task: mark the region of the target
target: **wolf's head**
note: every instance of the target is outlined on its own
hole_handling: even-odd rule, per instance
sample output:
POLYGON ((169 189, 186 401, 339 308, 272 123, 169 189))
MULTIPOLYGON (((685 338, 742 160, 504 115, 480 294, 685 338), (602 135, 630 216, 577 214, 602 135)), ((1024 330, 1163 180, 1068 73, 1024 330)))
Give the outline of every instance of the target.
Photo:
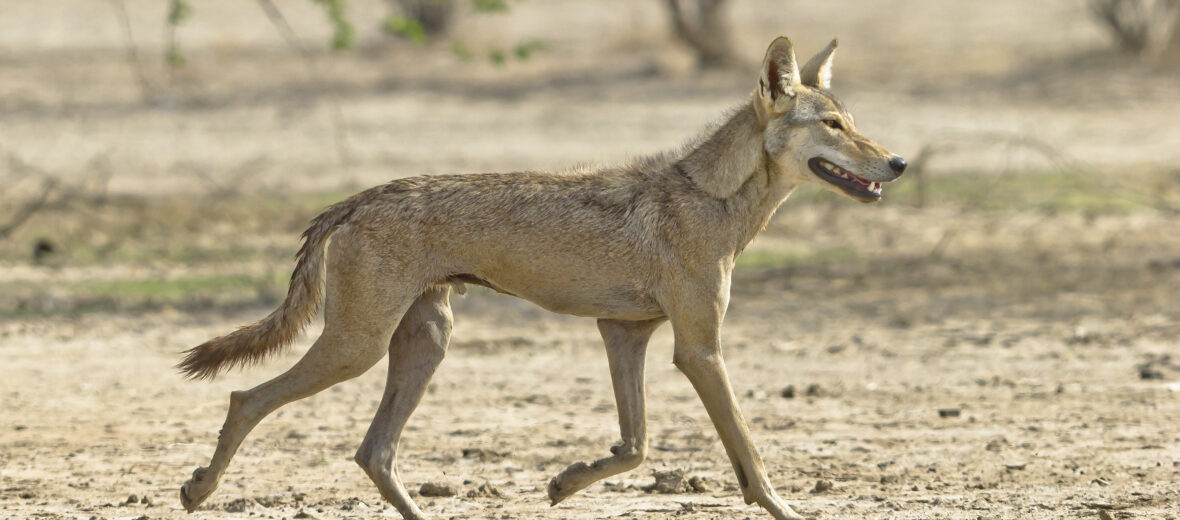
POLYGON ((881 198, 882 183, 895 180, 905 169, 906 161, 857 131, 851 114, 829 91, 833 58, 837 43, 836 39, 799 70, 791 42, 786 37, 778 37, 769 47, 763 62, 759 82, 753 100, 760 122, 765 125, 764 146, 772 167, 781 175, 791 175, 804 182, 810 182, 862 202, 875 202, 881 198))

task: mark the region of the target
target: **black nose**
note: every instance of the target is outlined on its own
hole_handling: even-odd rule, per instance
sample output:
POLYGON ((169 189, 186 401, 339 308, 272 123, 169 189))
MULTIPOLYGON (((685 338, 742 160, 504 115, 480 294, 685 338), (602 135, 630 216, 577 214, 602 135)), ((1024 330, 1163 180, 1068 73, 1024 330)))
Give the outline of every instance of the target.
POLYGON ((905 159, 899 156, 895 156, 890 159, 888 164, 895 173, 900 176, 906 168, 908 163, 905 159))

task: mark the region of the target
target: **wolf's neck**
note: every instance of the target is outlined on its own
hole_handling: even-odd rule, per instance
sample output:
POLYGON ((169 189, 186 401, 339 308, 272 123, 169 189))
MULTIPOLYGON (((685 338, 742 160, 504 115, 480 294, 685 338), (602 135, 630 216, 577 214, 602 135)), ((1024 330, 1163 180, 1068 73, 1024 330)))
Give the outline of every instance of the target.
MULTIPOLYGON (((699 188, 723 202, 730 220, 727 225, 731 240, 727 242, 736 257, 767 224, 778 207, 797 186, 798 182, 774 173, 764 150, 764 127, 758 120, 756 110, 752 103, 743 106, 707 139, 691 150, 677 164, 699 188)), ((721 228, 714 228, 713 233, 721 232, 721 228)))
POLYGON ((735 113, 709 137, 688 152, 677 164, 700 189, 719 199, 728 199, 740 190, 743 184, 764 166, 763 132, 752 104, 746 104, 735 113))

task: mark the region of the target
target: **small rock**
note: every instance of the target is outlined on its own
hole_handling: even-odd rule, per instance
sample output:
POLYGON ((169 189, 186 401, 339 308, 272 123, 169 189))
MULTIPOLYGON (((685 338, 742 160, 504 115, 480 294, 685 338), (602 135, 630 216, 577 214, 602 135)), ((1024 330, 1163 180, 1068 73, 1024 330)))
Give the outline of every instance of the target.
POLYGON ((815 494, 824 493, 832 490, 835 487, 831 481, 821 479, 816 481, 814 488, 811 493, 815 494))
POLYGON ((465 494, 469 498, 477 498, 482 497, 493 498, 503 498, 504 496, 503 492, 498 488, 490 483, 484 483, 477 488, 469 491, 465 494))
POLYGON ((1104 510, 1100 509, 1099 511, 1098 509, 1098 516, 1100 520, 1113 520, 1113 518, 1111 514, 1106 510, 1104 510))
POLYGON ((710 479, 700 476, 693 476, 688 479, 688 485, 694 492, 701 493, 708 493, 718 488, 717 483, 710 479))
POLYGON ((1024 470, 1028 464, 1024 462, 1020 462, 1018 463, 1008 463, 1004 465, 1007 470, 1024 470))
POLYGON ((959 417, 961 413, 960 409, 956 408, 946 408, 944 409, 939 409, 938 414, 940 418, 946 418, 959 417))
POLYGON ((462 458, 475 458, 483 461, 503 459, 510 454, 507 452, 501 452, 480 448, 464 448, 462 451, 462 458))
POLYGON ((822 388, 818 384, 812 383, 806 388, 805 395, 808 397, 821 397, 823 394, 822 388))
POLYGON ((32 253, 34 263, 40 263, 46 260, 57 252, 57 248, 53 242, 46 238, 40 238, 35 241, 32 253))
POLYGON ((784 388, 780 391, 780 396, 787 399, 793 399, 796 395, 796 391, 794 385, 789 385, 784 388))
POLYGON ((1144 364, 1139 366, 1138 367, 1138 372, 1141 380, 1159 380, 1164 378, 1162 371, 1161 371, 1150 364, 1144 364))
POLYGON ((985 450, 995 452, 1001 451, 1006 441, 999 439, 993 439, 986 444, 985 450))
POLYGON ((251 506, 255 504, 254 500, 247 498, 238 498, 233 500, 224 506, 224 510, 227 512, 236 513, 242 513, 247 511, 251 506))
POLYGON ((302 508, 298 513, 293 516, 293 518, 298 519, 313 519, 317 518, 304 510, 302 508))
POLYGON ((13 427, 14 431, 23 431, 27 429, 27 426, 23 425, 16 425, 13 427))
POLYGON ((650 493, 673 494, 686 492, 688 488, 688 483, 685 477, 684 471, 680 469, 674 469, 666 471, 653 471, 653 476, 656 480, 652 485, 643 487, 643 490, 650 493))
POLYGON ((291 430, 287 433, 286 438, 289 439, 299 440, 307 438, 307 435, 299 432, 295 430, 291 430))
POLYGON ((420 495, 424 497, 448 497, 457 495, 457 490, 453 487, 443 483, 431 483, 429 482, 422 485, 419 490, 420 495))
POLYGON ((900 482, 900 477, 897 475, 882 475, 879 480, 879 484, 894 484, 900 482))
POLYGON ((127 497, 127 499, 121 504, 123 505, 136 504, 139 502, 139 498, 136 495, 132 494, 127 497))

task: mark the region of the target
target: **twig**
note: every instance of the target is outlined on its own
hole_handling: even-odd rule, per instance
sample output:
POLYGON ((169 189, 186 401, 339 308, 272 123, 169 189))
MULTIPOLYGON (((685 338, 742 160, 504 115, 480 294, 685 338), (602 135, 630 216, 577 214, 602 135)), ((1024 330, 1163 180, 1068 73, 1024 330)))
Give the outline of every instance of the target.
POLYGON ((926 167, 932 157, 937 153, 941 153, 950 149, 953 149, 953 145, 937 145, 928 143, 922 147, 918 153, 911 162, 909 169, 910 175, 917 184, 916 198, 915 205, 918 207, 925 207, 928 193, 928 180, 926 176, 926 167))
POLYGON ((59 182, 55 179, 47 179, 43 185, 42 191, 38 197, 28 203, 10 218, 8 222, 0 226, 0 239, 6 239, 15 231, 45 206, 51 194, 56 190, 59 182))
POLYGON ((139 57, 138 49, 134 38, 131 24, 124 0, 110 0, 115 9, 120 24, 124 34, 126 46, 126 58, 129 65, 136 74, 140 86, 141 96, 144 101, 149 101, 152 97, 154 90, 146 75, 139 57))
MULTIPOLYGON (((1093 173, 1092 168, 1049 143, 1039 138, 1028 135, 991 131, 963 132, 955 134, 944 134, 940 140, 925 143, 913 161, 910 172, 918 184, 915 205, 919 207, 925 207, 928 193, 928 181, 927 174, 930 161, 936 156, 953 152, 963 147, 964 143, 976 143, 1000 146, 1007 150, 1018 148, 1028 150, 1043 158, 1055 167, 1064 170, 1074 170, 1086 173, 1093 173)), ((985 196, 989 190, 985 189, 979 191, 978 195, 985 196)), ((1002 177, 997 177, 992 183, 1001 182, 1002 177)), ((1010 171, 1006 168, 1002 171, 1010 171)))
POLYGON ((928 259, 933 260, 941 258, 945 252, 950 243, 957 234, 958 230, 953 225, 945 229, 939 240, 932 249, 928 255, 928 259))
POLYGON ((329 110, 336 152, 338 157, 342 164, 348 165, 353 164, 347 134, 347 128, 338 99, 335 94, 326 83, 315 59, 307 50, 285 17, 272 0, 257 0, 260 6, 288 46, 297 52, 303 60, 308 69, 309 73, 316 82, 326 99, 329 110))

